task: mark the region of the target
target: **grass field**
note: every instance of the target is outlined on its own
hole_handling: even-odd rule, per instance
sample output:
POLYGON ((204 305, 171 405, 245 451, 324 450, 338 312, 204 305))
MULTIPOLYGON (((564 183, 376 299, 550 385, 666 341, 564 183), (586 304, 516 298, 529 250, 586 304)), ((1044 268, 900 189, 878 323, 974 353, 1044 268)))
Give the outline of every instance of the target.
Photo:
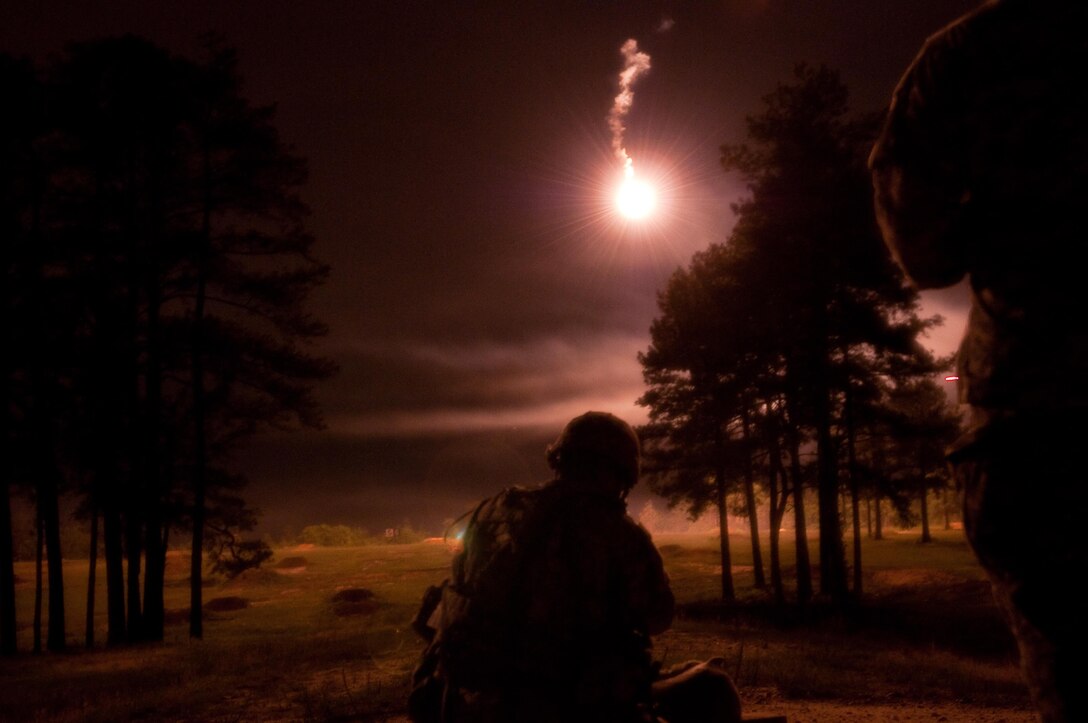
MULTIPOLYGON (((215 581, 205 588, 205 601, 224 610, 207 613, 204 641, 188 641, 185 618, 188 597, 186 553, 169 557, 166 599, 169 623, 164 644, 87 652, 82 649, 87 562, 71 561, 64 567, 71 653, 20 656, 0 662, 0 716, 3 720, 96 721, 148 720, 197 721, 393 720, 401 716, 412 667, 423 646, 409 626, 424 588, 444 578, 452 552, 441 543, 341 548, 280 549, 271 563, 234 581, 215 581), (338 591, 361 588, 373 592, 373 598, 336 600, 338 591), (246 607, 230 609, 241 598, 246 607)), ((674 628, 654 641, 656 654, 666 665, 693 658, 726 657, 749 712, 789 712, 791 721, 850 719, 853 712, 870 710, 867 720, 893 719, 875 711, 934 710, 932 720, 1030 720, 1026 692, 1015 667, 1015 649, 960 532, 939 532, 933 544, 919 545, 916 534, 865 542, 865 601, 846 616, 816 603, 802 616, 791 606, 779 610, 753 585, 750 550, 741 536, 734 538, 734 569, 740 603, 725 609, 716 602, 720 588, 716 537, 662 535, 657 538, 680 605, 674 628)), ((33 592, 31 564, 17 564, 21 650, 30 649, 33 592)), ((105 640, 104 591, 99 589, 97 639, 105 640)), ((792 580, 792 559, 786 554, 786 580, 792 580)))

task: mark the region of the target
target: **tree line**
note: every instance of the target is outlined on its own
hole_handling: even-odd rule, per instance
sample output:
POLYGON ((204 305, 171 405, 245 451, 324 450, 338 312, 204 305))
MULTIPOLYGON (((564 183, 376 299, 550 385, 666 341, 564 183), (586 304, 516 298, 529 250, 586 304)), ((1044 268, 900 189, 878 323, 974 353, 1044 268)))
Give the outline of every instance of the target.
POLYGON ((722 599, 733 600, 728 527, 729 496, 739 495, 749 522, 756 586, 766 586, 756 511, 758 496, 770 505, 770 583, 776 601, 785 601, 779 529, 790 511, 794 521, 797 601, 804 606, 818 591, 839 605, 862 594, 861 508, 875 509, 879 535, 881 502, 888 499, 905 513, 914 499, 920 500, 925 536, 928 540, 927 492, 948 484, 941 453, 958 432, 959 418, 936 380, 951 360, 934 358, 919 342, 919 336, 942 320, 919 317, 918 293, 907 284, 882 243, 872 212, 872 191, 865 163, 879 117, 850 114, 847 88, 830 68, 799 64, 792 79, 765 97, 762 113, 747 118, 747 142, 721 146, 722 168, 743 178, 749 195, 732 207, 738 220, 727 242, 697 253, 687 268, 676 271, 658 298, 659 314, 651 328, 651 346, 639 357, 648 389, 638 402, 649 409, 650 422, 643 429, 651 488, 697 515, 716 507, 721 531, 722 599), (819 539, 819 588, 813 587, 805 506, 807 489, 815 490, 819 539), (852 581, 843 539, 844 497, 852 516, 852 581))
POLYGON ((306 310, 307 296, 327 278, 328 268, 313 256, 314 239, 306 229, 308 208, 299 195, 306 177, 305 163, 276 134, 273 107, 253 105, 243 97, 235 52, 210 38, 200 60, 184 59, 135 36, 74 45, 46 64, 0 55, 5 111, 0 117, 0 235, 4 269, 2 298, 3 396, 0 411, 0 652, 16 652, 11 500, 18 495, 32 501, 36 519, 37 550, 34 649, 41 649, 42 561, 48 588, 46 647, 61 650, 66 642, 60 540, 60 498, 78 499, 78 515, 89 523, 91 546, 85 644, 94 645, 94 590, 97 550, 104 549, 109 644, 163 639, 163 588, 167 549, 173 536, 190 537, 190 636, 202 637, 202 585, 207 550, 216 569, 231 574, 271 555, 263 543, 243 539, 256 517, 240 495, 245 480, 231 465, 231 453, 261 429, 322 425, 311 386, 336 370, 309 347, 327 329, 306 310))

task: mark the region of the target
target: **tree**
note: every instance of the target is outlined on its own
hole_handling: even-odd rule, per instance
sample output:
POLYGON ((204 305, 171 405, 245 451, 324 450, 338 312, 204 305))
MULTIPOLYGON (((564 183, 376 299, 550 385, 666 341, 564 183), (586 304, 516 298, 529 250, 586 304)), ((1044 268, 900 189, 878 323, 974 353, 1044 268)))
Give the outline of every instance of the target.
MULTIPOLYGON (((62 437, 71 423, 68 361, 73 355, 71 340, 75 320, 63 312, 73 298, 69 275, 61 262, 64 247, 53 243, 48 233, 51 213, 58 199, 49 182, 53 167, 52 149, 44 142, 48 129, 46 92, 31 64, 0 58, 6 88, 18 111, 3 122, 3 220, 5 267, 4 329, 5 361, 4 435, 6 472, 0 507, 0 537, 10 537, 9 501, 13 482, 18 478, 32 494, 47 563, 49 584, 47 648, 54 651, 65 647, 65 616, 60 534, 59 496, 65 485, 60 465, 63 456, 62 437)), ((0 602, 6 627, 15 621, 8 602, 0 602)), ((0 587, 3 598, 10 596, 6 581, 0 587)), ((14 650, 14 640, 4 646, 14 650)))
POLYGON ((20 472, 16 465, 16 401, 24 395, 23 364, 17 353, 19 340, 24 338, 26 279, 24 258, 29 242, 29 230, 32 222, 35 170, 37 166, 33 152, 34 142, 41 132, 40 102, 41 89, 32 64, 0 54, 0 83, 11 107, 24 109, 22 113, 0 113, 0 238, 4 267, 3 297, 0 308, 4 338, 0 343, 3 365, 3 384, 0 402, 0 456, 4 463, 0 474, 0 655, 16 653, 16 631, 14 557, 11 504, 20 472))
MULTIPOLYGON (((737 311, 744 302, 744 287, 732 273, 734 258, 726 247, 714 246, 694 258, 689 269, 676 272, 659 298, 660 315, 651 328, 652 346, 639 357, 649 390, 638 402, 650 410, 651 425, 647 428, 653 441, 647 447, 652 488, 668 497, 671 504, 687 503, 691 514, 700 514, 708 504, 717 505, 722 535, 723 598, 732 599, 732 581, 725 578, 729 558, 726 496, 738 478, 742 480, 755 560, 761 560, 754 490, 755 458, 759 445, 752 428, 765 428, 761 408, 769 392, 754 345, 754 335, 746 313, 715 313, 719 310, 737 311)), ((777 529, 772 535, 772 580, 781 581, 777 566, 777 529)), ((772 528, 781 516, 776 483, 772 503, 772 528)), ((776 476, 780 461, 768 462, 767 466, 776 476)))
MULTIPOLYGON (((162 638, 164 561, 172 530, 188 527, 193 531, 193 636, 201 635, 200 585, 204 557, 228 539, 241 564, 259 564, 268 556, 260 544, 238 538, 255 520, 238 493, 245 480, 231 469, 231 453, 261 429, 322 425, 311 387, 336 369, 305 346, 326 329, 304 309, 309 293, 327 277, 328 268, 313 257, 314 238, 305 230, 308 209, 299 197, 306 165, 277 138, 272 108, 254 108, 243 98, 234 52, 211 41, 202 63, 184 59, 132 36, 71 46, 39 79, 33 66, 0 58, 0 72, 19 92, 38 93, 49 103, 17 103, 5 118, 0 219, 5 257, 4 329, 10 346, 5 358, 3 437, 6 451, 0 499, 0 553, 10 535, 7 503, 15 481, 34 495, 50 570, 50 648, 63 644, 63 587, 60 577, 58 496, 62 487, 79 496, 94 535, 101 516, 105 551, 109 642, 162 638), (205 522, 214 524, 214 535, 204 536, 205 522)), ((7 647, 10 615, 8 576, 12 556, 6 553, 0 565, 0 638, 7 647)))
POLYGON ((922 527, 921 542, 927 543, 932 541, 929 522, 928 498, 931 491, 942 491, 948 487, 950 479, 944 459, 945 451, 961 432, 961 419, 959 413, 950 406, 944 392, 932 378, 909 379, 891 391, 888 405, 894 414, 889 421, 896 426, 894 448, 898 462, 896 474, 901 481, 901 486, 909 496, 917 498, 922 527))
POLYGON ((889 357, 914 357, 919 349, 915 338, 927 323, 916 318, 917 295, 905 285, 882 243, 872 215, 870 183, 863 161, 875 129, 875 118, 848 116, 848 91, 833 70, 801 64, 796 67, 792 84, 783 84, 765 98, 764 113, 748 118, 748 144, 722 146, 722 162, 726 170, 742 173, 752 196, 737 207, 739 222, 730 240, 748 261, 749 273, 762 282, 764 291, 777 297, 762 321, 781 336, 779 347, 789 370, 797 423, 810 427, 817 447, 817 487, 819 504, 821 591, 842 602, 848 588, 839 512, 841 439, 836 439, 836 425, 843 427, 845 402, 855 384, 864 383, 887 368, 889 357))
POLYGON ((732 574, 731 553, 728 520, 728 495, 731 490, 730 476, 727 470, 730 456, 723 440, 709 435, 714 441, 706 442, 706 432, 700 433, 674 426, 666 431, 664 427, 651 424, 642 428, 641 435, 644 441, 644 469, 652 490, 668 499, 670 508, 680 505, 686 506, 691 519, 697 519, 710 507, 716 508, 719 525, 719 551, 721 567, 721 599, 731 603, 735 598, 735 588, 732 574))
POLYGON ((213 480, 237 480, 237 476, 211 469, 228 462, 231 452, 264 426, 321 425, 309 385, 335 371, 328 361, 309 355, 299 344, 326 331, 303 307, 309 292, 325 279, 329 269, 312 258, 313 238, 303 228, 308 211, 297 195, 305 179, 305 164, 281 143, 273 125, 273 108, 252 108, 242 96, 234 52, 210 41, 204 63, 181 59, 134 37, 76 46, 58 70, 80 122, 70 130, 73 146, 81 152, 72 169, 78 191, 100 215, 89 236, 115 236, 113 247, 88 249, 97 269, 115 267, 121 305, 105 305, 100 324, 115 323, 129 351, 130 420, 140 420, 128 433, 130 475, 120 494, 128 557, 128 637, 161 639, 163 621, 162 588, 166 541, 171 526, 190 524, 193 533, 191 635, 200 637, 205 508, 213 480), (139 581, 142 547, 145 554, 142 606, 139 581), (113 217, 112 209, 134 209, 139 213, 113 217), (115 198, 99 197, 104 179, 115 198))
MULTIPOLYGON (((676 272, 659 298, 660 315, 651 328, 651 347, 640 358, 649 390, 641 399, 659 433, 685 452, 722 438, 732 469, 758 471, 771 501, 772 584, 777 577, 777 521, 785 510, 788 489, 794 507, 799 602, 805 604, 811 595, 804 501, 809 477, 802 457, 815 447, 814 477, 819 506, 820 591, 843 603, 848 592, 839 503, 844 479, 856 512, 860 507, 862 471, 857 447, 859 430, 882 399, 883 389, 898 375, 932 373, 934 365, 917 341, 918 334, 938 321, 917 317, 917 293, 908 287, 877 234, 864 158, 875 126, 871 118, 847 118, 847 90, 831 70, 798 65, 792 84, 781 85, 765 99, 764 113, 748 118, 748 144, 722 146, 722 166, 745 177, 751 196, 733 207, 738 219, 728 243, 696 254, 689 268, 676 272)), ((860 593, 860 525, 855 512, 855 589, 860 593)), ((688 464, 676 452, 672 452, 673 464, 688 464)))
POLYGON ((119 640, 117 613, 122 550, 127 560, 124 636, 129 640, 156 639, 161 617, 161 572, 164 562, 165 438, 171 426, 166 417, 178 388, 170 380, 176 351, 164 327, 169 324, 167 291, 182 251, 177 212, 184 167, 178 127, 186 91, 177 81, 174 61, 167 52, 134 37, 75 45, 49 70, 55 96, 57 134, 64 153, 57 181, 67 205, 57 210, 57 234, 65 237, 77 283, 87 290, 84 335, 96 365, 84 375, 88 411, 98 412, 111 403, 121 409, 106 415, 97 442, 106 450, 98 461, 93 494, 102 499, 105 524, 111 641, 119 640), (102 393, 91 387, 97 381, 104 383, 102 393))
MULTIPOLYGON (((335 372, 331 362, 308 355, 296 342, 325 334, 327 328, 305 312, 303 304, 310 291, 327 278, 328 269, 311 258, 313 239, 303 227, 309 210, 296 194, 306 178, 305 164, 281 143, 273 125, 274 108, 253 108, 243 99, 235 52, 210 40, 207 61, 197 71, 192 131, 198 162, 194 168, 200 223, 188 263, 191 276, 188 290, 181 292, 189 305, 193 438, 192 497, 193 540, 190 635, 202 635, 200 570, 210 463, 223 457, 264 423, 288 427, 293 419, 306 426, 319 427, 322 422, 308 385, 335 372)), ((220 529, 219 538, 232 540, 228 548, 234 552, 244 543, 258 552, 249 561, 267 559, 257 544, 233 542, 232 524, 220 529)))
POLYGON ((271 558, 273 554, 267 543, 262 540, 243 540, 238 538, 237 532, 248 532, 256 525, 257 515, 240 497, 225 494, 217 497, 216 502, 207 512, 207 526, 213 534, 208 537, 207 547, 212 565, 212 571, 232 579, 249 569, 257 568, 264 562, 271 558))

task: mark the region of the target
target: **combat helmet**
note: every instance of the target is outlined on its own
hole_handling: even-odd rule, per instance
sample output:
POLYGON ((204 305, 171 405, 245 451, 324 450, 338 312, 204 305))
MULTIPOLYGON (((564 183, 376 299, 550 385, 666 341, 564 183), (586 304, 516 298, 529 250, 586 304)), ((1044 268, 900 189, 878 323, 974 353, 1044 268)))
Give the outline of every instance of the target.
POLYGON ((547 450, 548 465, 558 473, 570 469, 570 465, 586 459, 603 459, 613 464, 619 471, 624 493, 634 486, 639 476, 640 445, 637 435, 631 426, 615 415, 604 412, 590 411, 571 420, 547 450))

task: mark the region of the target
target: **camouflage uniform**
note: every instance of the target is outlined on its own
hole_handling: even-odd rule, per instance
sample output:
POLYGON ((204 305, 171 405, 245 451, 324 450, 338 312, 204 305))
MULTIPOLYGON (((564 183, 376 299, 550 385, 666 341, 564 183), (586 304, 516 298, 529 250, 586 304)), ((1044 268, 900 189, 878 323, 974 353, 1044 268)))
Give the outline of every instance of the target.
POLYGON ((561 721, 565 720, 642 721, 649 715, 650 687, 656 672, 651 662, 649 635, 663 632, 671 622, 674 601, 661 560, 647 532, 626 515, 624 501, 558 481, 534 490, 511 488, 479 504, 466 531, 464 551, 455 558, 451 577, 429 622, 436 632, 429 652, 436 665, 429 674, 444 684, 446 720, 499 721, 561 721))
POLYGON ((919 288, 945 287, 968 275, 973 299, 968 326, 957 357, 961 399, 972 407, 972 427, 949 456, 965 489, 965 521, 969 539, 989 574, 1020 646, 1022 665, 1038 707, 1046 720, 1088 720, 1072 671, 1085 640, 1085 623, 1076 610, 1074 585, 1088 570, 1088 562, 1076 528, 1088 500, 1088 481, 1078 448, 1088 436, 1088 319, 1081 296, 1084 273, 1079 264, 1085 198, 1088 193, 1088 87, 1082 69, 1088 59, 1088 5, 1063 0, 1003 0, 987 3, 930 38, 897 87, 884 130, 871 156, 878 218, 891 251, 919 288))

